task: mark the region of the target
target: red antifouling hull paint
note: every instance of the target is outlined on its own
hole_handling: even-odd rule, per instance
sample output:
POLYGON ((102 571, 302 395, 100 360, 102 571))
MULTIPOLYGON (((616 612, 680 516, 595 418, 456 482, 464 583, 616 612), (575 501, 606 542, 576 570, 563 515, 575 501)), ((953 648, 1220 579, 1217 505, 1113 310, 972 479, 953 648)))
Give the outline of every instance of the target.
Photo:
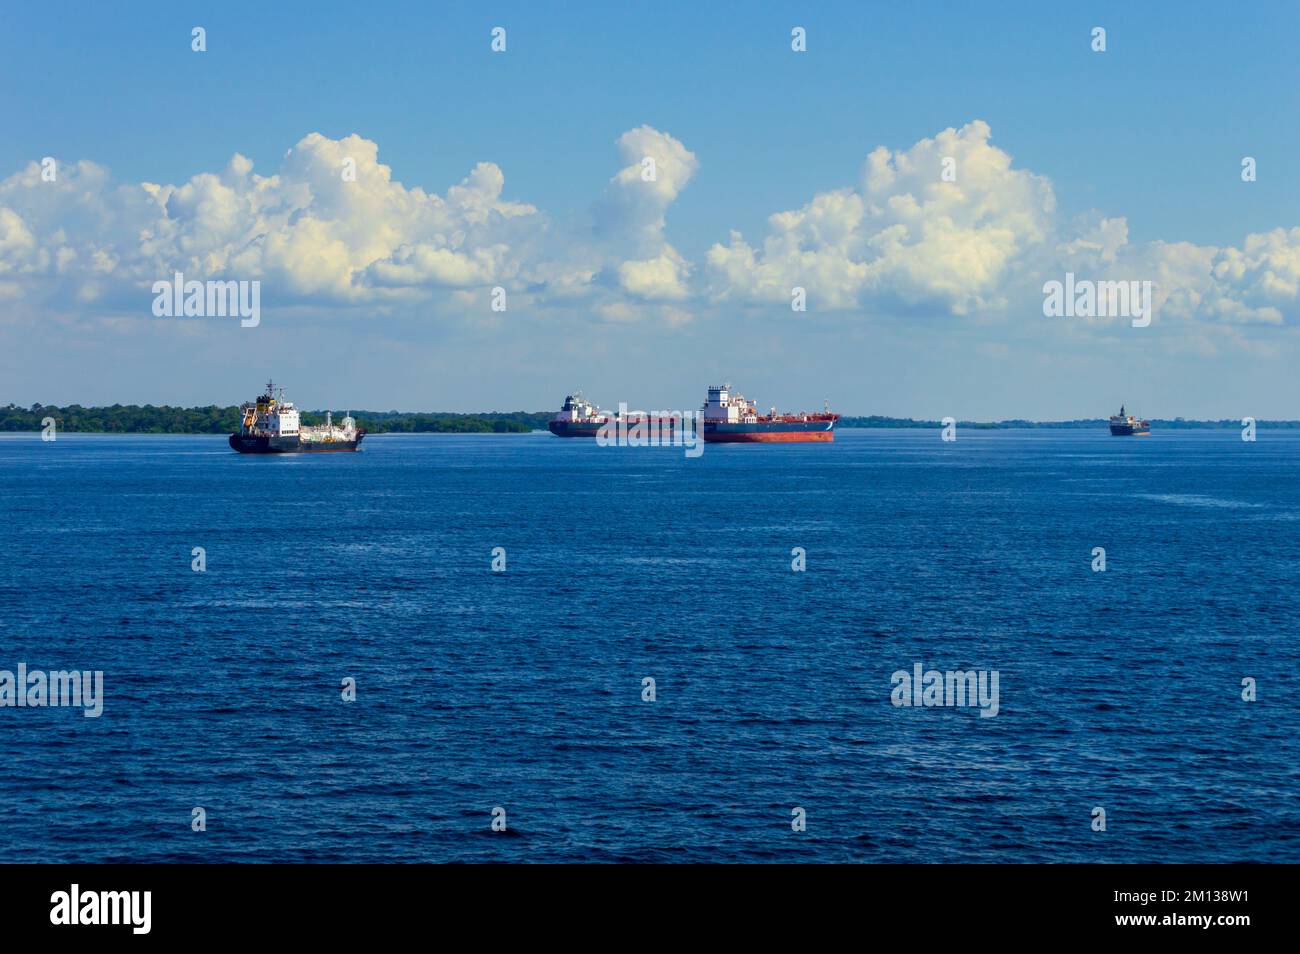
POLYGON ((821 430, 817 431, 724 433, 722 434, 706 433, 705 442, 720 443, 788 442, 831 442, 834 438, 834 430, 821 430))

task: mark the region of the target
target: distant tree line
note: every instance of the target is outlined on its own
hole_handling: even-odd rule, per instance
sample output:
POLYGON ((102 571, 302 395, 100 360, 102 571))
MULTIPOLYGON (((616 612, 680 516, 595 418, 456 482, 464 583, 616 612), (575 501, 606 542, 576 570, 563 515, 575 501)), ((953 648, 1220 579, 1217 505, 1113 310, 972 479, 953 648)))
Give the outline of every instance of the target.
MULTIPOLYGON (((553 412, 488 412, 470 413, 436 412, 360 411, 353 414, 360 426, 372 433, 526 433, 536 430, 545 430, 553 412)), ((324 412, 307 412, 303 416, 307 423, 324 423, 324 412)), ((335 412, 335 420, 341 417, 335 412)))
MULTIPOLYGON (((0 408, 0 431, 40 431, 44 418, 53 418, 59 431, 69 432, 156 434, 228 434, 240 429, 241 414, 238 406, 210 406, 189 408, 147 405, 115 405, 107 407, 85 407, 75 404, 64 407, 35 404, 27 409, 11 404, 0 408)), ((353 412, 358 426, 372 433, 523 433, 545 428, 551 414, 547 412, 493 412, 479 413, 371 411, 353 412)), ((325 411, 310 411, 301 414, 303 424, 324 424, 325 411)), ((335 422, 341 420, 343 413, 334 411, 335 422)))
MULTIPOLYGON (((107 407, 84 407, 76 404, 63 407, 35 404, 26 409, 12 404, 0 407, 0 431, 40 431, 45 417, 53 418, 60 432, 122 433, 227 434, 238 430, 241 418, 238 406, 212 406, 188 408, 147 405, 114 405, 107 407)), ((354 411, 358 425, 371 433, 523 433, 545 429, 553 413, 544 411, 460 413, 447 412, 354 411)), ((1108 421, 1100 418, 1057 422, 1010 420, 995 422, 958 422, 960 427, 974 429, 1039 428, 1104 428, 1108 421)), ((842 416, 839 426, 855 428, 941 428, 941 421, 874 416, 842 416)), ((1240 419, 1198 421, 1180 419, 1152 421, 1152 427, 1165 429, 1241 428, 1240 419)), ((1300 428, 1300 421, 1260 421, 1257 428, 1300 428)), ((302 412, 304 424, 324 424, 325 411, 302 412)), ((336 421, 344 415, 334 411, 336 421)))

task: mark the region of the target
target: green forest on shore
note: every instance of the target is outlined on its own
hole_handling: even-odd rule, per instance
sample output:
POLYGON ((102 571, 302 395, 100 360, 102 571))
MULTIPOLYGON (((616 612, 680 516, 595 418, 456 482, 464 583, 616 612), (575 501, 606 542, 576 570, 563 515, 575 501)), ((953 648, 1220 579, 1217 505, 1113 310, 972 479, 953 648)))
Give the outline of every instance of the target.
MULTIPOLYGON (((97 433, 170 434, 228 434, 239 430, 241 417, 239 406, 211 406, 190 408, 147 405, 115 405, 107 407, 59 406, 34 405, 25 409, 11 404, 0 408, 0 431, 40 431, 46 418, 53 418, 59 431, 97 433)), ((535 429, 544 429, 551 414, 546 412, 432 413, 358 411, 352 413, 359 427, 371 433, 528 433, 535 429)), ((325 411, 308 411, 301 414, 303 424, 313 425, 325 423, 325 411)), ((334 411, 335 422, 341 420, 344 412, 334 411)))
MULTIPOLYGON (((0 408, 0 431, 40 431, 46 418, 53 418, 58 430, 68 432, 149 434, 228 434, 239 430, 240 412, 237 406, 180 407, 145 405, 117 405, 101 407, 31 405, 28 409, 11 404, 0 408)), ((524 433, 546 429, 552 411, 483 412, 473 413, 449 412, 354 411, 358 426, 372 434, 393 433, 524 433)), ((1050 422, 1015 420, 992 422, 958 422, 959 427, 977 429, 1038 428, 1105 428, 1105 418, 1050 422)), ((843 428, 941 428, 941 421, 877 416, 843 416, 838 424, 843 428)), ((1151 421, 1153 427, 1165 429, 1241 428, 1241 419, 1198 421, 1180 419, 1151 421)), ((1257 421, 1257 428, 1300 429, 1300 421, 1257 421)), ((324 410, 302 413, 304 424, 322 424, 326 418, 324 410)), ((343 413, 334 412, 337 421, 343 413)))

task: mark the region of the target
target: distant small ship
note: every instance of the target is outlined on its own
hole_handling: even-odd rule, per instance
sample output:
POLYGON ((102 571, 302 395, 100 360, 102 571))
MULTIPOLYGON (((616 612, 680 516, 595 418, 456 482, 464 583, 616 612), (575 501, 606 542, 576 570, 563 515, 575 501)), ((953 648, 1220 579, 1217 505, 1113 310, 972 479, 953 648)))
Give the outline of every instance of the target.
POLYGON ((332 416, 328 411, 325 426, 301 425, 298 411, 292 403, 284 400, 283 390, 268 380, 265 393, 252 402, 247 402, 241 406, 242 418, 240 431, 229 436, 229 445, 236 451, 246 454, 266 454, 357 451, 366 431, 357 429, 354 419, 350 415, 344 417, 341 426, 332 424, 332 416))
POLYGON ((730 384, 709 387, 703 410, 704 441, 718 443, 775 442, 829 442, 834 440, 833 428, 840 415, 826 409, 821 412, 789 414, 777 414, 774 407, 766 414, 759 414, 754 403, 733 392, 730 384))
POLYGON ((1150 425, 1149 421, 1139 419, 1126 413, 1123 404, 1118 414, 1110 417, 1109 422, 1111 436, 1149 436, 1150 430, 1150 425))

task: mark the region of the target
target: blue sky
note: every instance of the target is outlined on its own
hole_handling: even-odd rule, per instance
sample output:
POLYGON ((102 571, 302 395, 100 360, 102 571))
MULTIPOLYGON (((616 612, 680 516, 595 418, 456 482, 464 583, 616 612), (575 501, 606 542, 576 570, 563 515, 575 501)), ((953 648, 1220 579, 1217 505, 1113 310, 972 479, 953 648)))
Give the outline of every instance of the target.
POLYGON ((1146 415, 1300 417, 1294 376, 1300 239, 1300 215, 1300 143, 1295 4, 595 4, 138 4, 98 7, 73 3, 57 16, 32 5, 8 8, 0 45, 0 191, 0 322, 0 401, 236 403, 273 372, 302 404, 445 409, 548 407, 577 385, 604 404, 695 406, 709 381, 726 376, 762 404, 832 404, 845 412, 977 418, 1098 416, 1123 400, 1146 415), (868 210, 929 187, 863 183, 867 156, 884 146, 896 168, 939 155, 917 145, 952 129, 974 165, 1009 157, 1011 173, 972 183, 962 205, 832 222, 811 211, 770 249, 773 214, 812 208, 817 196, 858 192, 868 210), (1102 278, 1153 279, 1162 287, 1152 328, 1045 319, 1038 285, 1069 270, 1102 278), (150 314, 149 283, 174 267, 263 283, 263 321, 255 330, 208 318, 173 325, 150 314), (297 205, 291 180, 319 195, 318 169, 347 152, 350 135, 372 144, 401 194, 409 228, 379 229, 390 202, 297 205), (134 198, 145 182, 178 189, 205 172, 220 177, 236 153, 252 161, 250 176, 282 177, 281 218, 260 219, 251 184, 225 209, 199 188, 145 211, 134 198), (305 250, 304 216, 333 222, 321 249, 347 246, 346 280, 305 273, 304 257, 250 260, 235 253, 251 235, 285 234, 288 247, 305 250), (452 189, 482 162, 500 170, 501 189, 484 180, 494 222, 459 228, 410 205, 452 189), (612 183, 636 152, 664 149, 668 184, 652 201, 612 183), (25 170, 45 156, 95 167, 61 179, 66 196, 53 204, 25 170), (787 288, 797 278, 809 288, 809 312, 791 313, 787 288), (499 315, 481 307, 498 283, 518 302, 499 315), (1120 251, 1097 239, 1102 220, 1124 221, 1120 251), (174 228, 174 244, 142 250, 141 234, 174 228), (507 28, 507 52, 489 51, 491 27, 507 28), (807 28, 808 52, 790 51, 791 27, 807 28), (1241 157, 1257 159, 1258 181, 1241 182, 1241 157), (207 53, 189 49, 194 25, 207 29, 207 53), (1106 53, 1089 49, 1093 26, 1107 28, 1106 53), (891 227, 908 235, 881 251, 891 227), (467 256, 449 271, 441 252, 467 256))

